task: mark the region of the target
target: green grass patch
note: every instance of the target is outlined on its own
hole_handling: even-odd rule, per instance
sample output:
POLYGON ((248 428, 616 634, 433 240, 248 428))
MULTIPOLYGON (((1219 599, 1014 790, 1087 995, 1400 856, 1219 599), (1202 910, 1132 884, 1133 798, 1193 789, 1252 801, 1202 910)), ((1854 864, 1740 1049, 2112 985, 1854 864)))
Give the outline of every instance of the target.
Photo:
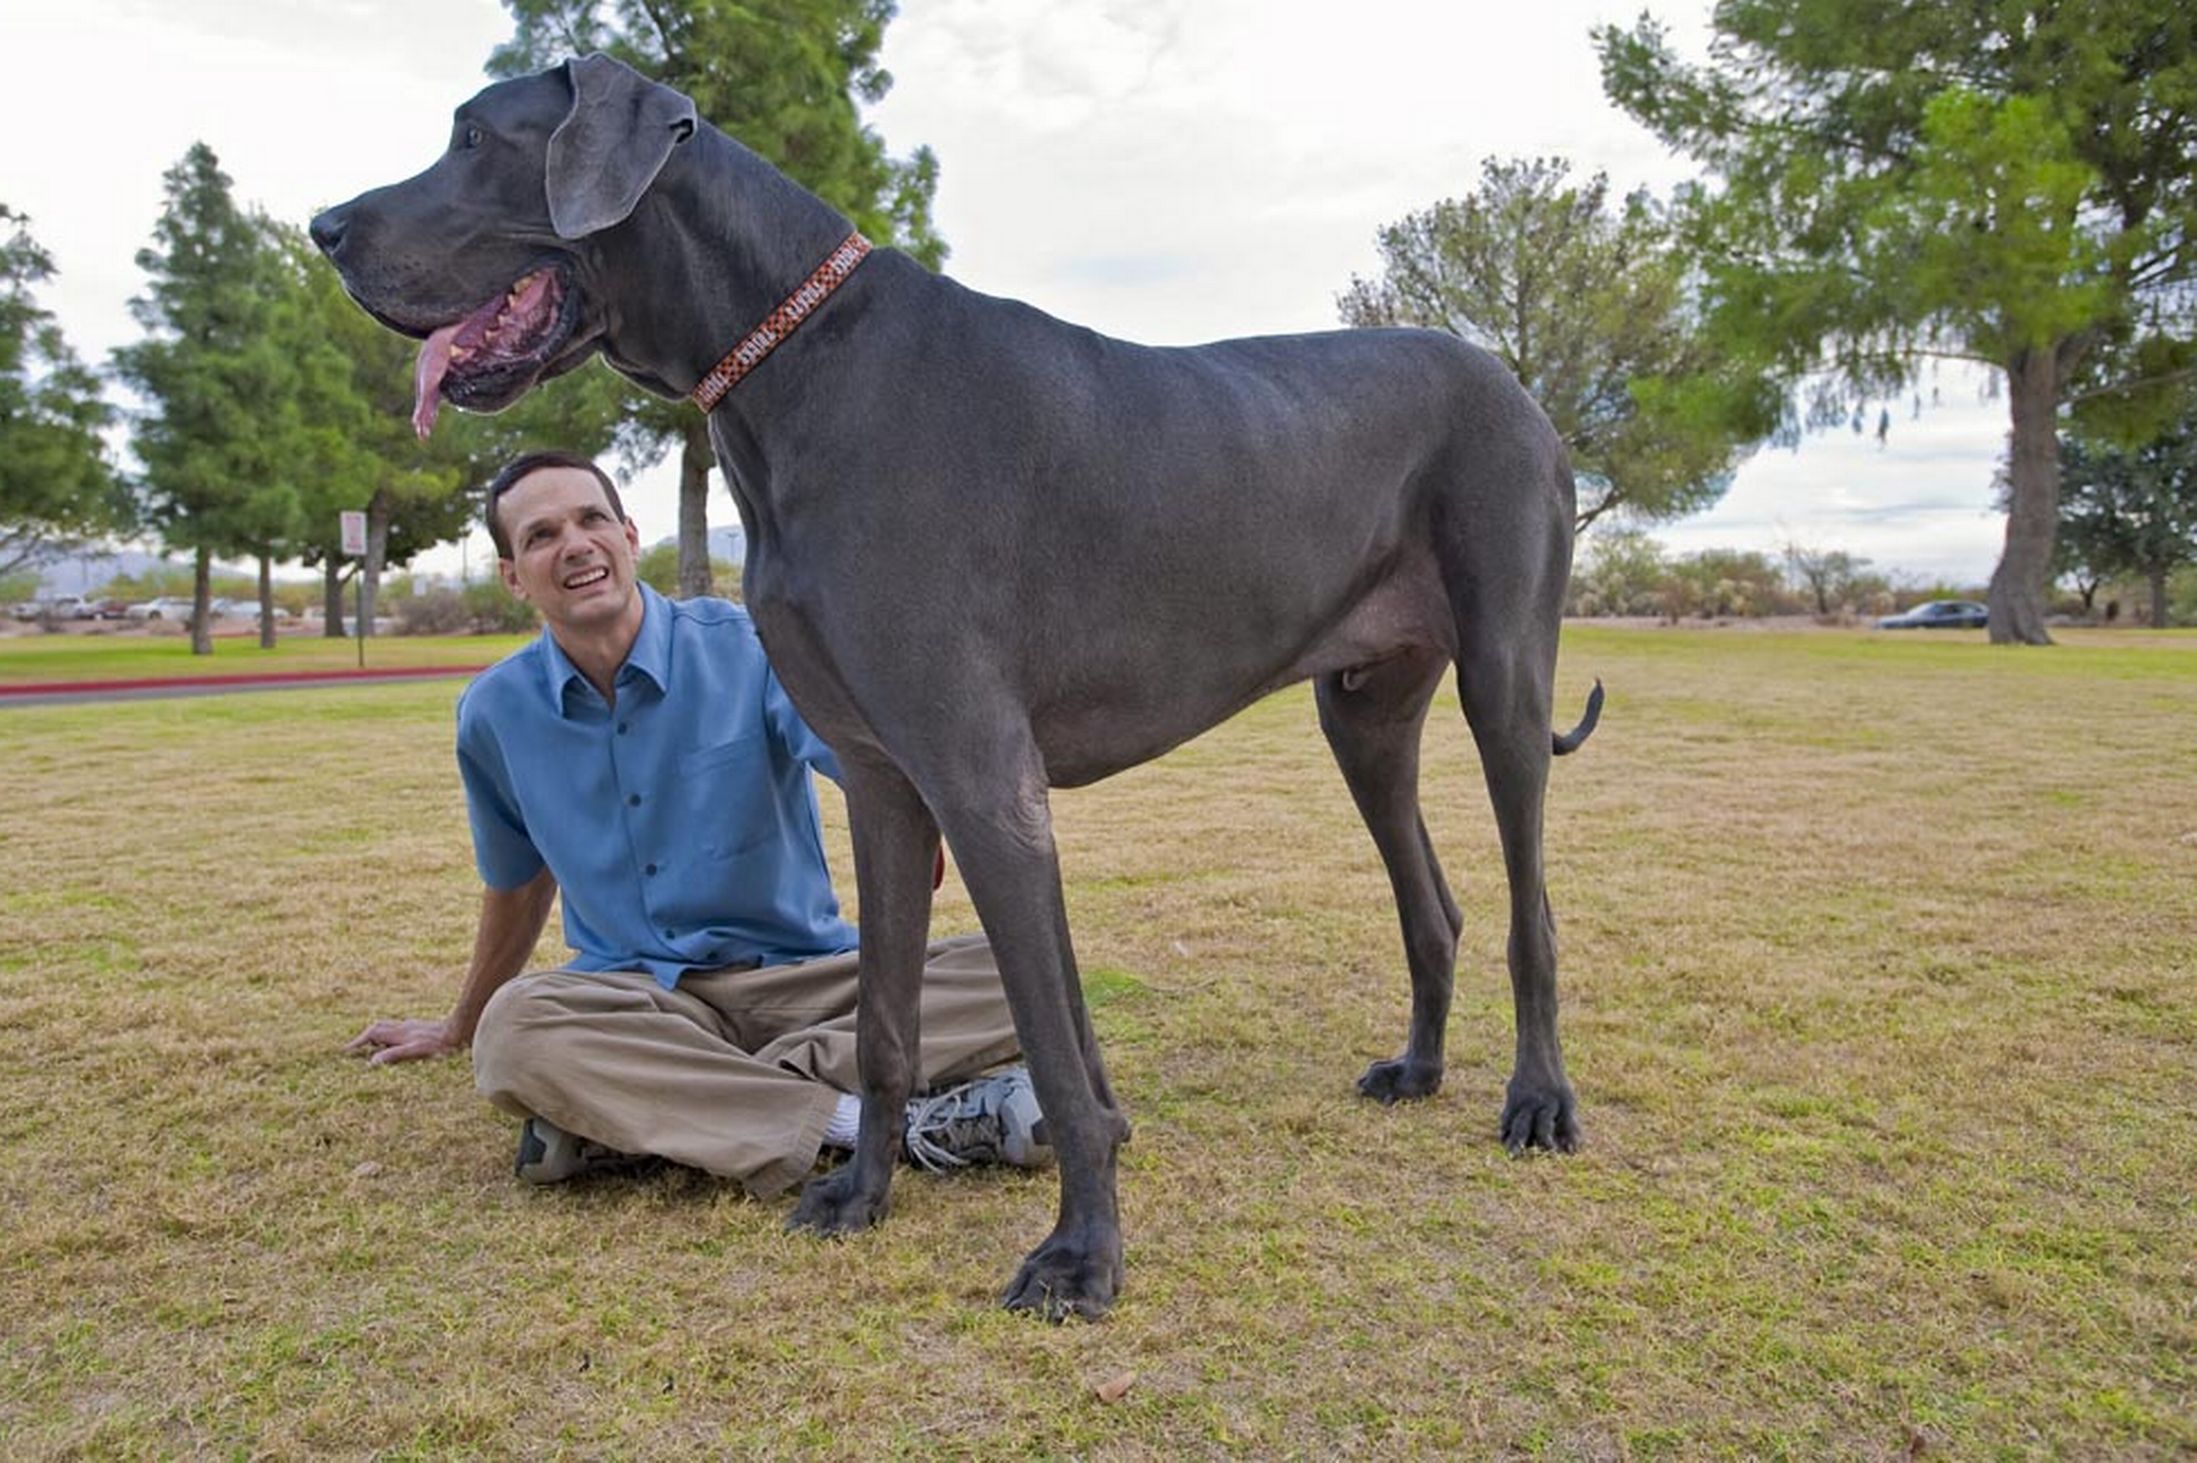
MULTIPOLYGON (((217 636, 211 656, 192 655, 188 636, 135 633, 0 636, 0 684, 51 681, 88 681, 354 669, 361 662, 357 643, 348 639, 332 639, 300 630, 289 630, 272 649, 261 649, 255 636, 217 636)), ((489 664, 535 637, 525 636, 377 636, 368 639, 363 662, 370 669, 489 664)))
MULTIPOLYGON (((1352 1080, 1401 1042, 1407 990, 1386 879, 1321 743, 1307 692, 1290 690, 1156 764, 1053 800, 1072 925, 1113 1080, 1138 1127, 1121 1160, 1130 1286, 1105 1324, 1054 1329, 996 1311, 994 1296, 1055 1209, 1050 1175, 902 1176, 887 1226, 842 1245, 784 1235, 787 1208, 690 1173, 537 1192, 509 1179, 512 1127, 478 1100, 460 1063, 371 1070, 335 1050, 371 1016, 444 1010, 468 953, 477 894, 450 745, 455 682, 0 711, 0 1214, 0 1433, 11 1456, 946 1456, 2169 1457, 2197 1450, 2197 763, 2197 637, 2102 631, 2045 651, 1989 649, 1974 638, 1584 627, 1567 633, 1560 720, 1602 676, 1610 703, 1594 740, 1555 767, 1548 816, 1551 897, 1563 930, 1564 1039, 1590 1142, 1576 1158, 1509 1161, 1492 1139, 1512 1047, 1500 863, 1470 740, 1445 694, 1425 741, 1425 816, 1466 916, 1444 1092, 1391 1110, 1357 1100, 1352 1080)), ((957 878, 939 894, 939 934, 976 927, 957 878)), ((849 868, 839 804, 825 794, 834 866, 849 868)), ((0 676, 45 654, 0 641, 0 676)))

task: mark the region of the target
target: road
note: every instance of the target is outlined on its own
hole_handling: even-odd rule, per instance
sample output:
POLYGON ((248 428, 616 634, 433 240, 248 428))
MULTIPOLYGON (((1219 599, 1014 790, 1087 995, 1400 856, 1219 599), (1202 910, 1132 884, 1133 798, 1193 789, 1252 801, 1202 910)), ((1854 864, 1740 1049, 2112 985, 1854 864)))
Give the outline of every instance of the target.
POLYGON ((478 674, 486 666, 471 665, 253 673, 73 682, 33 682, 0 684, 0 711, 12 707, 183 697, 415 681, 478 674))

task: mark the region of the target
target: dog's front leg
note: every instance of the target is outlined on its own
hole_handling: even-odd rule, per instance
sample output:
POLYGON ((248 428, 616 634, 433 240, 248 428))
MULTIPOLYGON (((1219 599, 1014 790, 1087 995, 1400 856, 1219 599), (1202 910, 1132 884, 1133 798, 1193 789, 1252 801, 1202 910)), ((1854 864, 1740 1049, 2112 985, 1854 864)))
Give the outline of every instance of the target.
POLYGON ((977 769, 938 799, 938 815, 994 949, 1017 1031, 1059 1163, 1061 1190, 1058 1220, 1051 1234, 1028 1256, 1002 1298, 1007 1308, 1033 1310, 1055 1321, 1074 1315, 1094 1320, 1109 1308, 1123 1281, 1122 1248, 1116 1187, 1116 1153, 1130 1126, 1114 1101, 1088 1021, 1069 937, 1044 780, 1033 752, 1019 777, 1010 762, 977 769))
POLYGON ((836 1236, 866 1228, 884 1219, 907 1106, 919 1069, 920 995, 932 898, 932 869, 938 846, 937 826, 907 779, 891 766, 842 758, 859 899, 860 958, 856 1032, 862 1108, 858 1141, 851 1161, 806 1186, 787 1227, 836 1236))

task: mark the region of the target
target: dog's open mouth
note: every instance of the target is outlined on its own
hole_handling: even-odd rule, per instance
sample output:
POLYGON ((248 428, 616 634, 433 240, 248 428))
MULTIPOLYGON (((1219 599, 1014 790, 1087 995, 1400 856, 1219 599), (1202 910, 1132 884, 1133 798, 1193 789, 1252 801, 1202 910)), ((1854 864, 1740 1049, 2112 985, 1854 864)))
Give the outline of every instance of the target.
POLYGON ((417 434, 424 440, 433 428, 443 394, 460 392, 468 383, 490 377, 516 366, 539 364, 559 331, 566 288, 555 269, 546 267, 520 278, 503 294, 456 321, 434 330, 421 345, 416 367, 413 423, 417 434))

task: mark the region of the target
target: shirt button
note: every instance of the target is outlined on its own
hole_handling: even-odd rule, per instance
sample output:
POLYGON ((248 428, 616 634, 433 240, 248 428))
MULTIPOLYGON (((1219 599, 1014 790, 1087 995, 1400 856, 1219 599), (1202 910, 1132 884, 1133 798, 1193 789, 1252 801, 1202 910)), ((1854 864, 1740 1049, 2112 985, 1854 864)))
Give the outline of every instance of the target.
POLYGON ((676 939, 676 934, 673 929, 668 927, 663 930, 663 935, 667 940, 676 939))
POLYGON ((617 724, 616 730, 618 734, 622 735, 627 734, 629 727, 629 723, 622 721, 617 724))
POLYGON ((637 806, 641 803, 642 799, 638 792, 630 795, 627 799, 629 806, 637 806))
POLYGON ((658 870, 658 866, 654 863, 650 863, 645 866, 644 872, 647 875, 653 876, 658 870))

